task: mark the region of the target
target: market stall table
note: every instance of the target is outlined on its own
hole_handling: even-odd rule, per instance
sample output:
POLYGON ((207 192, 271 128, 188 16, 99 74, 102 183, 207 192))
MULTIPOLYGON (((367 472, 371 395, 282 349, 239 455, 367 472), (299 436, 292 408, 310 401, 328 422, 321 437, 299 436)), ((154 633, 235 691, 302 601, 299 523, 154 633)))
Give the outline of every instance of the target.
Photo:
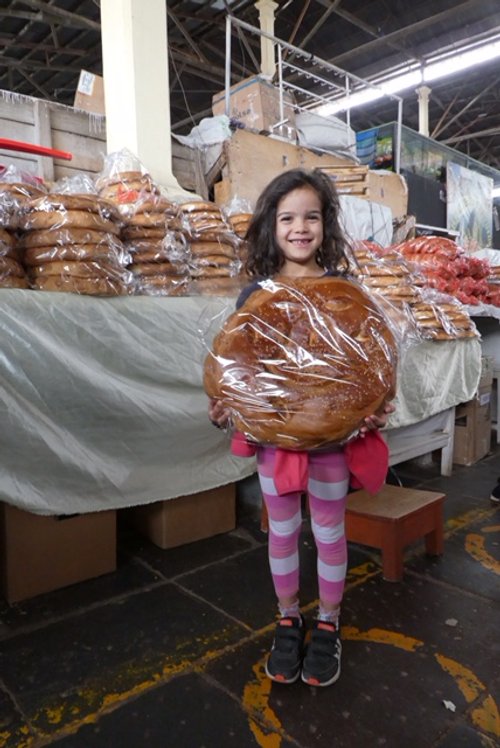
MULTIPOLYGON (((254 461, 230 456, 228 435, 212 427, 207 418, 207 400, 202 388, 202 362, 213 335, 234 307, 234 300, 217 297, 133 297, 97 298, 68 294, 2 288, 0 292, 0 374, 2 425, 0 440, 3 470, 1 500, 29 512, 58 515, 126 508, 193 494, 235 482, 255 471, 254 461)), ((395 413, 390 419, 390 433, 419 423, 473 397, 481 369, 479 340, 464 340, 421 343, 410 348, 401 363, 395 413)))

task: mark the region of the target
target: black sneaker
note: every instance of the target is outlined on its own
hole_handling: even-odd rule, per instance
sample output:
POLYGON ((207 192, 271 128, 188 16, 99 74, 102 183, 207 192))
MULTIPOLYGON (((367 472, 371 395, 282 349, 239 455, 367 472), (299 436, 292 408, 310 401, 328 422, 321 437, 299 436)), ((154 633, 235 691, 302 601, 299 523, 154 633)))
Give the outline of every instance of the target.
POLYGON ((338 627, 334 623, 316 620, 313 624, 309 641, 306 646, 306 650, 302 670, 302 680, 306 683, 313 686, 328 686, 335 682, 340 676, 341 645, 338 627))
POLYGON ((268 677, 277 682, 287 684, 297 681, 300 675, 303 655, 303 645, 305 633, 305 626, 303 618, 285 617, 279 620, 276 627, 272 648, 265 665, 265 670, 268 677))
POLYGON ((500 502, 500 479, 499 477, 498 482, 498 483, 491 493, 490 499, 492 503, 499 504, 500 502))

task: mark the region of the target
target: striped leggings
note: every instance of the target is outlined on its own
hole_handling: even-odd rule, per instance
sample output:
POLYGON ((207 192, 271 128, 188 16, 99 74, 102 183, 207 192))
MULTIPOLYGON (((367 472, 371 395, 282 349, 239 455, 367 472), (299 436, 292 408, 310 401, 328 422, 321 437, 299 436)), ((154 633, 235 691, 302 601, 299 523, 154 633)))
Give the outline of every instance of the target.
MULTIPOLYGON (((349 481, 349 474, 342 451, 329 452, 308 452, 308 491, 312 530, 317 548, 317 565, 319 596, 321 602, 336 606, 342 601, 347 565, 347 546, 345 534, 344 517, 349 481)), ((274 587, 278 599, 299 597, 299 560, 298 543, 301 526, 301 492, 278 495, 273 481, 274 471, 275 449, 260 447, 257 454, 257 465, 261 489, 268 513, 269 521, 268 554, 274 587)))

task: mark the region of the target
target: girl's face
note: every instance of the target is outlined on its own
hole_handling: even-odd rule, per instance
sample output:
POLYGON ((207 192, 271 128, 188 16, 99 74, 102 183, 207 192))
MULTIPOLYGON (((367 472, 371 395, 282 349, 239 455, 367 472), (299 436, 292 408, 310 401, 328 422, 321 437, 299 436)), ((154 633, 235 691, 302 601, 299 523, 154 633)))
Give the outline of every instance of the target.
POLYGON ((290 277, 311 276, 321 276, 325 271, 316 264, 316 252, 323 242, 323 228, 322 207, 320 197, 312 187, 304 186, 290 192, 282 198, 277 207, 275 234, 277 243, 284 256, 285 260, 281 273, 290 277))

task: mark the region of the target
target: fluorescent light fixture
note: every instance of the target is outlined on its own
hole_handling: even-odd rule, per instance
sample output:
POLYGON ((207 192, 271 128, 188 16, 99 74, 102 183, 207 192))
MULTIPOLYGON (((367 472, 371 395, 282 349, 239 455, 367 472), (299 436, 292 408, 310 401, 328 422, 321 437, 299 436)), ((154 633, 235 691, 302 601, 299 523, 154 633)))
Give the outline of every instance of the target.
POLYGON ((364 87, 356 89, 342 97, 322 106, 315 110, 319 115, 326 116, 375 101, 385 96, 399 93, 409 88, 417 87, 423 83, 428 83, 500 57, 500 39, 496 38, 495 40, 485 44, 465 48, 460 52, 434 58, 430 58, 428 64, 422 67, 414 65, 407 66, 400 74, 389 77, 375 79, 371 81, 374 87, 364 87))
POLYGON ((423 78, 424 82, 429 82, 438 79, 492 60, 500 57, 500 39, 482 46, 450 56, 446 59, 439 60, 431 63, 424 68, 423 78))

